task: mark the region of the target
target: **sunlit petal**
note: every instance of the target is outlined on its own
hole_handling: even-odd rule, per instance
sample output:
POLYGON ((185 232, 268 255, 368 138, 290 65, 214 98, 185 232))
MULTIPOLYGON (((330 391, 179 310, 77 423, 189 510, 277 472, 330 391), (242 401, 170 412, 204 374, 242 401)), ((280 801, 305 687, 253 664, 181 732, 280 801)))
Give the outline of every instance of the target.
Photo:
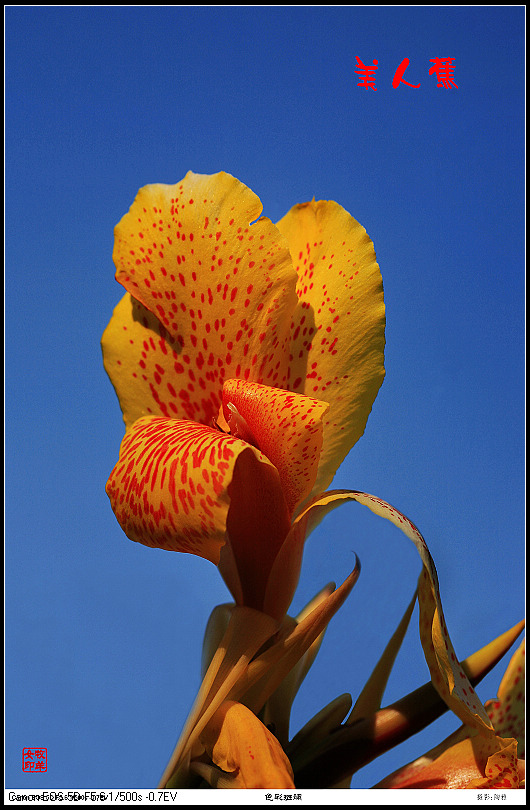
POLYGON ((234 701, 225 701, 217 710, 201 734, 200 739, 214 764, 224 772, 232 773, 235 779, 228 784, 231 788, 246 789, 269 788, 294 788, 293 773, 288 759, 276 738, 246 706, 234 701))
POLYGON ((517 754, 517 741, 513 739, 503 739, 499 737, 484 737, 478 734, 470 740, 474 746, 477 758, 482 763, 485 758, 486 763, 480 776, 469 782, 465 787, 469 789, 518 788, 520 784, 517 754))
POLYGON ((521 644, 513 656, 500 684, 496 700, 488 701, 485 705, 496 731, 499 736, 516 738, 518 742, 518 757, 524 759, 525 755, 525 640, 521 644))
MULTIPOLYGON (((257 450, 238 439, 211 428, 186 420, 173 420, 160 417, 145 417, 135 422, 122 441, 119 459, 110 476, 107 486, 107 492, 118 521, 129 538, 149 546, 195 554, 218 564, 221 545, 225 542, 226 523, 230 502, 228 490, 237 460, 242 453, 249 453, 257 459, 253 470, 258 473, 267 467, 267 481, 277 474, 268 460, 257 450)), ((248 478, 245 485, 251 493, 255 482, 248 478)))
POLYGON ((292 323, 291 363, 289 373, 289 389, 330 403, 331 407, 325 420, 324 445, 315 492, 320 492, 328 487, 337 468, 353 445, 363 433, 367 419, 384 376, 384 309, 382 280, 372 243, 365 230, 348 212, 335 202, 314 201, 293 207, 277 224, 280 231, 287 237, 298 279, 297 290, 299 301, 292 323))
POLYGON ((112 325, 103 342, 107 369, 124 409, 127 426, 147 411, 126 408, 132 402, 142 399, 141 395, 127 392, 128 387, 150 388, 146 406, 156 414, 173 416, 171 402, 179 409, 177 415, 207 423, 218 411, 224 378, 239 377, 286 388, 290 320, 296 303, 296 276, 285 239, 266 217, 254 222, 262 210, 258 196, 229 174, 202 175, 190 173, 177 185, 152 185, 141 188, 129 211, 115 228, 114 257, 117 281, 161 323, 154 327, 153 347, 147 334, 131 325, 130 303, 124 303, 113 316, 118 322, 112 325), (120 352, 112 346, 125 325, 129 334, 120 344, 120 352), (181 413, 187 402, 181 400, 183 391, 192 405, 192 412, 181 413))
POLYGON ((102 337, 102 345, 104 365, 118 395, 126 427, 130 427, 137 419, 147 415, 160 415, 168 418, 187 419, 208 424, 220 407, 220 389, 206 385, 205 375, 212 371, 212 364, 207 369, 206 362, 202 363, 203 373, 202 378, 192 366, 192 358, 161 324, 157 317, 127 293, 119 302, 102 337))

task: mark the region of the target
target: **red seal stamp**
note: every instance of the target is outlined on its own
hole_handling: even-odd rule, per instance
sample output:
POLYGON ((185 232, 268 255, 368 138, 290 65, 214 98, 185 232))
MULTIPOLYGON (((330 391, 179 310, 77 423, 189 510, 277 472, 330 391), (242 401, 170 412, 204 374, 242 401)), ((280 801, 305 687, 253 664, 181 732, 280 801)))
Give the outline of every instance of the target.
POLYGON ((22 755, 22 771, 40 773, 47 771, 47 748, 23 748, 22 755))

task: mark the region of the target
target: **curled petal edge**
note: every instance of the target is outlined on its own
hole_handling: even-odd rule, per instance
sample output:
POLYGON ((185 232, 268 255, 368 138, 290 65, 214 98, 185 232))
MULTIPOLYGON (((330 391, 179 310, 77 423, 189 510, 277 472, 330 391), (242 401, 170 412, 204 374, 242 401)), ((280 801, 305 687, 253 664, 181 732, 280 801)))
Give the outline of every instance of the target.
POLYGON ((420 613, 420 638, 433 684, 440 695, 454 713, 465 723, 483 733, 494 733, 491 722, 485 709, 472 687, 456 656, 448 633, 443 614, 435 565, 426 543, 418 529, 403 513, 382 499, 364 492, 345 490, 335 490, 316 497, 298 519, 306 522, 306 529, 310 530, 334 507, 351 499, 369 508, 373 513, 390 521, 402 531, 414 544, 424 565, 419 577, 417 590, 420 613))

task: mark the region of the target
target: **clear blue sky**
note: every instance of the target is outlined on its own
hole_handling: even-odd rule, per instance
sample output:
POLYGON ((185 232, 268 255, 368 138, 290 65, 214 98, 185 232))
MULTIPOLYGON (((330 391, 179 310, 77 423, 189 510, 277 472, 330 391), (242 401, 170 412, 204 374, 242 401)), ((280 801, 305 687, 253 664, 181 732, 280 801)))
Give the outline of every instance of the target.
MULTIPOLYGON (((336 475, 335 486, 364 490, 390 501, 418 524, 436 561, 447 622, 457 653, 463 658, 523 618, 524 602, 524 7, 87 7, 7 7, 6 12, 6 786, 12 788, 146 788, 156 786, 197 689, 202 633, 211 608, 229 597, 215 567, 201 559, 145 548, 126 539, 112 513, 103 487, 117 457, 123 430, 119 405, 101 362, 99 339, 123 290, 113 278, 113 229, 143 184, 178 182, 189 169, 202 174, 225 170, 249 185, 262 199, 265 214, 276 222, 293 204, 314 198, 336 200, 362 222, 374 241, 384 281, 387 315, 386 377, 363 436, 336 475), (48 747, 48 772, 39 776, 20 772, 22 747, 48 747), (428 72, 433 57, 454 57, 456 89, 439 88, 428 72), (378 62, 377 92, 357 86, 355 57, 378 62), (392 87, 393 73, 405 57, 411 61, 404 78, 421 88, 392 87)), ((329 580, 342 581, 352 569, 354 550, 363 563, 360 581, 329 629, 322 650, 294 705, 294 731, 340 692, 358 693, 411 597, 420 568, 419 556, 404 535, 353 503, 334 512, 308 540, 296 610, 329 580)), ((366 787, 445 737, 459 722, 450 716, 354 777, 352 787, 366 787)), ((416 613, 385 698, 391 702, 429 679, 418 639, 416 613)), ((495 695, 502 665, 478 689, 483 701, 495 695)))

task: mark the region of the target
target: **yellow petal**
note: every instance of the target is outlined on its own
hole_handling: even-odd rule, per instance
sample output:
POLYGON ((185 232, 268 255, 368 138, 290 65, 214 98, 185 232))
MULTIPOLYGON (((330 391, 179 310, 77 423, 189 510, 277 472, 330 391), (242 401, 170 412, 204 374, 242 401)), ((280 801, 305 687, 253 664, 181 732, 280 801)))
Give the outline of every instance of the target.
POLYGON ((360 492, 355 499, 367 506, 375 513, 391 521, 412 540, 420 554, 423 564, 423 569, 418 582, 418 599, 420 610, 420 636, 424 652, 434 686, 452 710, 469 726, 483 732, 492 730, 491 723, 483 706, 472 687, 455 654, 444 619, 439 591, 438 579, 434 563, 424 539, 415 525, 398 510, 380 499, 360 492))
POLYGON ((497 699, 488 701, 485 705, 496 731, 499 736, 518 739, 518 757, 524 760, 525 752, 525 640, 521 644, 513 656, 504 675, 499 688, 497 699))
POLYGON ((309 495, 315 483, 322 444, 322 420, 329 407, 327 403, 321 402, 310 397, 242 380, 228 380, 223 387, 224 416, 231 427, 231 433, 253 444, 261 450, 278 470, 289 511, 293 512, 296 506, 309 495))
POLYGON ((520 784, 517 754, 517 741, 513 739, 501 739, 500 737, 486 738, 478 734, 471 741, 475 749, 475 756, 482 761, 487 758, 482 774, 464 786, 468 789, 518 788, 520 784))
POLYGON ((234 701, 225 701, 215 713, 199 737, 214 764, 223 771, 235 775, 230 787, 244 789, 271 788, 294 788, 293 773, 288 759, 276 738, 246 706, 234 701))
POLYGON ((299 302, 293 317, 292 328, 291 359, 288 389, 331 403, 324 425, 324 444, 317 481, 313 491, 320 492, 328 487, 339 464, 363 433, 367 419, 384 376, 384 309, 382 280, 372 243, 365 230, 348 212, 335 202, 314 201, 293 207, 277 224, 280 231, 287 237, 294 265, 298 275, 297 291, 299 302))
POLYGON ((102 337, 102 345, 104 365, 118 396, 126 427, 131 427, 136 420, 147 415, 159 415, 169 418, 188 419, 209 425, 217 413, 221 402, 221 388, 217 385, 209 386, 219 366, 202 353, 194 354, 184 350, 152 313, 128 293, 119 302, 102 337))
POLYGON ((117 311, 104 340, 105 365, 118 394, 127 426, 146 413, 146 406, 155 414, 167 415, 174 404, 180 416, 207 423, 217 414, 223 381, 229 377, 239 377, 282 387, 286 381, 290 319, 296 303, 296 278, 285 239, 266 217, 254 222, 263 209, 257 195, 237 180, 224 172, 209 176, 189 172, 177 185, 152 185, 141 188, 129 211, 116 226, 114 255, 117 279, 133 297, 155 316, 161 326, 154 326, 151 319, 142 331, 131 324, 130 302, 117 311), (146 386, 151 390, 147 402, 126 389, 146 386), (185 392, 194 414, 182 413, 181 392, 185 392), (121 342, 124 325, 130 334, 121 342), (120 352, 114 348, 115 341, 120 342, 120 352), (140 401, 141 413, 133 404, 140 401), (156 369, 157 365, 164 369, 165 375, 156 369), (144 372, 147 381, 138 380, 144 372))
POLYGON ((283 497, 276 470, 259 451, 238 439, 211 428, 186 420, 173 420, 160 417, 145 417, 136 421, 122 441, 119 459, 107 482, 107 492, 118 521, 129 538, 149 546, 195 554, 218 564, 221 545, 225 542, 226 524, 230 501, 228 490, 233 478, 237 461, 247 453, 255 459, 252 471, 255 477, 242 482, 250 494, 258 487, 265 503, 270 485, 273 497, 283 497), (263 472, 267 483, 260 477, 263 472))

